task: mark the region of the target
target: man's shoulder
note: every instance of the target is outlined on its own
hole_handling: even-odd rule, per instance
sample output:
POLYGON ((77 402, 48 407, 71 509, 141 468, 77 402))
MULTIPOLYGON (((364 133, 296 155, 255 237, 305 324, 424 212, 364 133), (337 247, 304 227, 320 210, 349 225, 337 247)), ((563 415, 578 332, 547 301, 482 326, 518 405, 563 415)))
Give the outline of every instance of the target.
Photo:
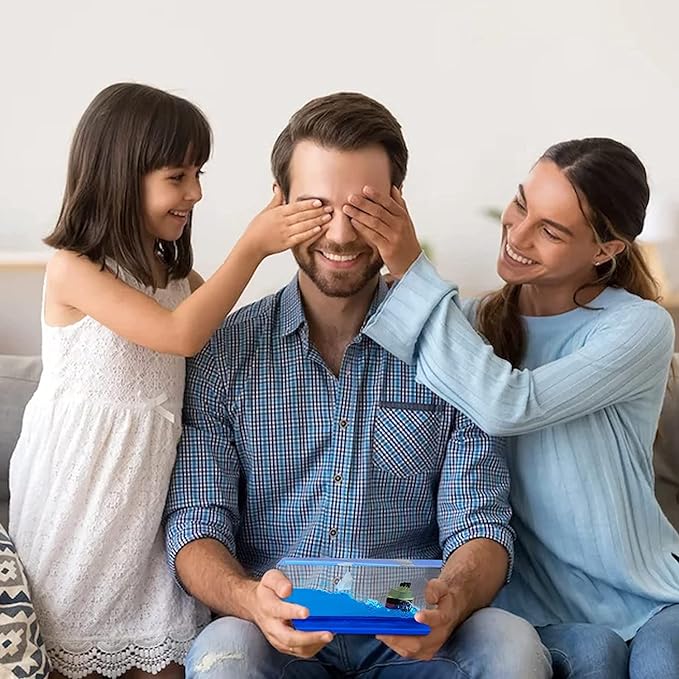
POLYGON ((282 290, 240 308, 233 312, 225 319, 220 327, 213 335, 210 342, 211 350, 219 361, 225 360, 231 363, 241 357, 250 356, 260 344, 262 340, 273 338, 278 321, 280 302, 282 290))
POLYGON ((236 335, 243 332, 247 332, 247 329, 251 327, 262 328, 266 326, 270 327, 275 322, 283 289, 240 308, 230 314, 223 322, 217 333, 223 336, 236 335))

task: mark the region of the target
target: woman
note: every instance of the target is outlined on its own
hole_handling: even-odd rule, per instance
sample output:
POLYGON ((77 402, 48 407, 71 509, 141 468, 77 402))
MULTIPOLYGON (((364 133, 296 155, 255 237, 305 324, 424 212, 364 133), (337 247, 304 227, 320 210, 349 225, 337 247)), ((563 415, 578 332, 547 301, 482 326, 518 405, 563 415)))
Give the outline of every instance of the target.
POLYGON ((462 306, 455 286, 441 280, 422 253, 399 190, 383 197, 367 186, 361 196, 350 196, 344 210, 361 236, 379 250, 392 275, 401 280, 364 332, 403 360, 417 365, 418 379, 493 435, 510 436, 509 455, 517 546, 512 582, 499 595, 497 604, 534 622, 553 657, 557 676, 679 678, 679 537, 664 516, 653 493, 652 448, 673 352, 674 331, 670 317, 655 301, 658 291, 634 240, 642 230, 649 193, 644 166, 630 149, 610 139, 583 139, 558 144, 545 151, 502 214, 502 238, 497 270, 506 287, 478 303, 462 306))

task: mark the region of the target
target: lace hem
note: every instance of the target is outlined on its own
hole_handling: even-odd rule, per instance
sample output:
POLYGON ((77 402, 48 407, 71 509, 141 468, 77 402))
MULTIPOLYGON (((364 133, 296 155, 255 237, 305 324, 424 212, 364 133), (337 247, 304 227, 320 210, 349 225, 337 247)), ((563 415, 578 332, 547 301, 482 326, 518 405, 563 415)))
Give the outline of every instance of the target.
POLYGON ((194 639, 184 640, 176 640, 169 637, 155 646, 145 646, 134 644, 112 651, 93 646, 85 650, 76 652, 60 647, 48 647, 47 651, 53 670, 71 679, 82 679, 90 674, 95 673, 111 679, 115 679, 131 669, 135 668, 155 675, 171 663, 184 664, 184 659, 194 639))

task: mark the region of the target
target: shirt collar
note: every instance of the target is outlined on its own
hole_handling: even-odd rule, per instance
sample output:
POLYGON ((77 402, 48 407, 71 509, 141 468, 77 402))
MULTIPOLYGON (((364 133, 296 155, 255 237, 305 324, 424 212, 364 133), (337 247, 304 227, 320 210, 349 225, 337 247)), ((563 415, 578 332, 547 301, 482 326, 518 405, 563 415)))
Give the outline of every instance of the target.
MULTIPOLYGON (((306 324, 306 320, 302 301, 298 283, 298 277, 297 273, 287 286, 282 290, 280 305, 280 331, 282 336, 287 336, 297 331, 299 327, 306 324)), ((382 276, 380 276, 377 289, 369 308, 361 328, 361 332, 370 318, 377 310, 388 294, 389 288, 382 276)))
POLYGON ((283 337, 291 334, 297 330, 300 326, 306 323, 303 306, 298 284, 298 277, 297 273, 287 286, 283 289, 280 302, 280 330, 283 337))

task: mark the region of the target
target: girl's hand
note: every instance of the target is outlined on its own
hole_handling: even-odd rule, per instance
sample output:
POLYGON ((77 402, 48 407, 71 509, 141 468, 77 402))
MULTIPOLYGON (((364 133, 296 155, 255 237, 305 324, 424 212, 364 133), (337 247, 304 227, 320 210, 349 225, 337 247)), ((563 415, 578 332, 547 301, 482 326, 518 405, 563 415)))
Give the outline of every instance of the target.
POLYGON ((350 217, 353 226, 363 238, 377 248, 385 264, 394 278, 401 278, 422 252, 405 202, 399 190, 393 186, 389 196, 382 194, 370 186, 364 186, 361 195, 350 194, 347 204, 343 205, 343 212, 350 217))
POLYGON ((280 187, 275 187, 273 199, 251 222, 240 240, 250 246, 256 254, 262 258, 274 253, 281 252, 319 235, 323 227, 331 218, 332 207, 323 207, 320 200, 316 199, 303 200, 292 204, 285 204, 280 187))

